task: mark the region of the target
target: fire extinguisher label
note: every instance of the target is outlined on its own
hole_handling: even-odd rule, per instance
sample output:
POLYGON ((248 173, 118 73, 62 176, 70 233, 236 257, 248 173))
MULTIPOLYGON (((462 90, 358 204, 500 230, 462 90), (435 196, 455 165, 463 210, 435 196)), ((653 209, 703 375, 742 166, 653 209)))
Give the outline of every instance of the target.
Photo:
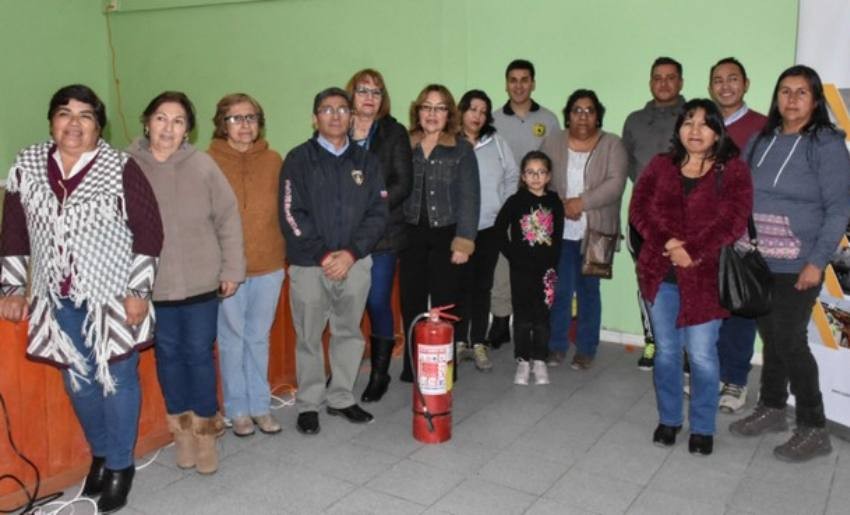
POLYGON ((418 345, 418 380, 420 391, 425 395, 435 395, 446 394, 451 388, 450 364, 453 358, 453 343, 439 345, 418 345))

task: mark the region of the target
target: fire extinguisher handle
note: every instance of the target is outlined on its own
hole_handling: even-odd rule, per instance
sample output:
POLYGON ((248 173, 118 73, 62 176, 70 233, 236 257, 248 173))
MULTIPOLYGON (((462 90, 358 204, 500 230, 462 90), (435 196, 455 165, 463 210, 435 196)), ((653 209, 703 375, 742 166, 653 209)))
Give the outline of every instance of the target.
POLYGON ((454 308, 456 304, 451 304, 447 305, 436 307, 431 308, 429 312, 429 317, 432 321, 441 318, 454 321, 459 321, 461 317, 445 312, 454 308))

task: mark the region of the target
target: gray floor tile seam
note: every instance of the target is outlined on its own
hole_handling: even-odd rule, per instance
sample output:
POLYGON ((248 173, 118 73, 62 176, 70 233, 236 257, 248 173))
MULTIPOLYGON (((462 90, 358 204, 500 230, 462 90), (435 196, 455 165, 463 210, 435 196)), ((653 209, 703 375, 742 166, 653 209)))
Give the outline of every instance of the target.
MULTIPOLYGON (((425 508, 427 509, 434 508, 444 499, 450 496, 454 492, 464 486, 464 484, 473 479, 489 485, 499 489, 508 490, 517 494, 522 495, 536 497, 540 499, 543 495, 538 495, 502 484, 492 482, 481 476, 476 473, 471 477, 468 475, 459 483, 454 486, 441 497, 425 508)), ((534 504, 533 501, 525 511, 527 511, 534 504)))
MULTIPOLYGON (((664 467, 671 459, 673 455, 672 448, 667 454, 664 459, 649 478, 645 484, 640 485, 640 493, 634 498, 626 509, 625 513, 628 514, 634 505, 649 488, 653 481, 661 472, 664 467)), ((678 497, 674 494, 665 491, 666 494, 678 497)))
POLYGON ((340 503, 342 503, 350 496, 354 495, 358 492, 366 490, 378 495, 384 495, 408 503, 414 504, 417 506, 422 507, 423 512, 433 505, 424 505, 413 500, 396 495, 390 492, 381 491, 370 488, 365 484, 359 486, 338 499, 328 506, 323 509, 321 513, 327 513, 333 510, 334 507, 340 503))

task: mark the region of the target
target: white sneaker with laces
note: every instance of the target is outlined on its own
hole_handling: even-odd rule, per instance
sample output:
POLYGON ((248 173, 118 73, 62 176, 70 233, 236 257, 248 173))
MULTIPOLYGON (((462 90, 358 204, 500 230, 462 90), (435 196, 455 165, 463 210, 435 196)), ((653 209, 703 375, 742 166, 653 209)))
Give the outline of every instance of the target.
POLYGON ((527 386, 529 381, 530 371, 530 364, 527 360, 517 359, 517 368, 515 374, 514 380, 514 384, 517 385, 527 386))
POLYGON ((719 411, 729 414, 740 412, 744 407, 746 403, 747 387, 724 382, 720 393, 719 406, 719 411))
POLYGON ((546 362, 539 360, 533 360, 532 371, 535 377, 535 385, 548 385, 549 383, 548 372, 546 362))

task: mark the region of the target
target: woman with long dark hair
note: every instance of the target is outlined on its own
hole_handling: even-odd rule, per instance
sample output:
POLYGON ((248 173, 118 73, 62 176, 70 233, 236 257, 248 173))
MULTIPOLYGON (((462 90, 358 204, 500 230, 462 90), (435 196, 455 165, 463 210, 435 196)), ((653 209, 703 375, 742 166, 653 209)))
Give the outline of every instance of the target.
POLYGON ((475 252, 466 266, 462 290, 461 321, 456 324, 455 339, 462 348, 462 357, 471 353, 476 367, 480 371, 492 370, 492 363, 489 357, 490 342, 485 341, 490 309, 491 294, 501 238, 494 226, 496 217, 507 198, 517 191, 519 176, 516 160, 507 143, 497 132, 493 124, 492 101, 482 90, 470 90, 463 95, 458 105, 461 121, 461 133, 473 147, 478 164, 481 203, 479 213, 475 252))
POLYGON ((737 158, 739 151, 726 133, 723 119, 714 103, 706 99, 696 99, 686 103, 675 124, 671 152, 655 156, 638 180, 630 207, 630 222, 644 239, 638 258, 637 273, 641 293, 648 305, 657 347, 655 358, 654 375, 659 421, 652 440, 658 446, 672 446, 683 423, 683 350, 687 350, 691 372, 691 389, 689 415, 690 428, 689 451, 693 454, 707 455, 713 453, 713 438, 718 401, 719 362, 716 345, 721 320, 730 314, 719 305, 718 284, 718 261, 721 247, 732 243, 744 233, 752 204, 752 185, 746 164, 737 158))
POLYGON ((756 320, 764 344, 760 400, 752 414, 731 424, 730 432, 742 436, 757 436, 769 431, 781 431, 787 428, 785 410, 789 388, 796 401, 796 428, 788 441, 774 449, 775 456, 786 461, 803 461, 832 452, 819 385, 817 364, 808 346, 807 325, 823 279, 823 270, 836 249, 850 215, 850 162, 843 132, 837 130, 829 119, 821 81, 814 69, 799 65, 787 69, 779 76, 774 92, 766 126, 760 134, 750 142, 744 154, 751 165, 755 193, 753 217, 759 234, 759 247, 773 274, 774 283, 772 311, 756 320))

